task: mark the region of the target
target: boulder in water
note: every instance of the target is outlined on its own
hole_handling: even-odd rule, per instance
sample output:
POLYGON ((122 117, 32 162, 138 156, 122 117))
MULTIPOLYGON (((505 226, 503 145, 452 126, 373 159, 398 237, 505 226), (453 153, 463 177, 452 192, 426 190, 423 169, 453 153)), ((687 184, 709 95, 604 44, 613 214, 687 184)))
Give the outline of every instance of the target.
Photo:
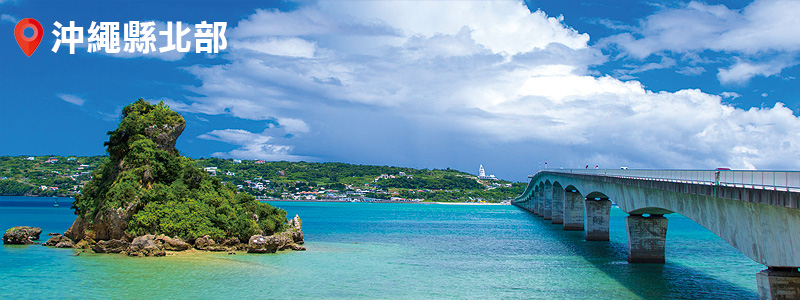
POLYGON ((287 232, 290 232, 292 236, 292 240, 297 244, 303 244, 304 240, 302 228, 302 221, 297 213, 294 218, 288 221, 288 227, 287 232))
POLYGON ((46 246, 54 246, 58 248, 72 248, 73 246, 73 241, 67 237, 65 236, 59 235, 55 235, 48 239, 43 245, 46 246))
POLYGON ((164 250, 173 251, 184 251, 190 249, 192 246, 184 241, 178 237, 171 238, 167 236, 162 234, 155 237, 155 241, 162 246, 164 250))
POLYGON ((145 235, 134 238, 134 239, 130 244, 127 251, 126 251, 129 256, 165 256, 166 254, 163 247, 158 243, 156 243, 154 235, 145 235))
POLYGON ((194 243, 194 248, 198 249, 199 250, 208 250, 209 247, 215 246, 217 245, 215 241, 208 235, 204 236, 196 239, 194 243))
POLYGON ((292 239, 286 235, 275 235, 267 236, 259 235, 255 235, 250 237, 248 244, 247 251, 249 253, 274 253, 278 251, 286 248, 293 243, 292 239))
POLYGON ((17 226, 9 229, 4 233, 3 240, 4 244, 34 244, 33 240, 38 240, 41 233, 42 229, 38 227, 22 226, 17 226))
POLYGON ((102 240, 91 246, 92 250, 97 253, 120 253, 127 250, 129 246, 128 242, 116 239, 111 240, 102 240))

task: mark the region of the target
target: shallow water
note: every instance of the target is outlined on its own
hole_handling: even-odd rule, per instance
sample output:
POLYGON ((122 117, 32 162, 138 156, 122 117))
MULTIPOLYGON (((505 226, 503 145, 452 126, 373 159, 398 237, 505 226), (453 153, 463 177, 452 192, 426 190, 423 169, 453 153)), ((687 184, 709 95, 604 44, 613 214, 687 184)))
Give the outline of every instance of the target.
MULTIPOLYGON (((628 264, 624 213, 617 208, 612 209, 610 242, 585 242, 582 232, 568 232, 514 206, 489 206, 418 204, 328 203, 270 202, 302 217, 307 251, 259 255, 251 254, 198 253, 158 258, 131 258, 120 255, 86 253, 72 257, 75 250, 33 246, 0 246, 0 298, 217 298, 254 297, 276 299, 302 298, 321 299, 387 298, 400 299, 442 298, 457 299, 534 298, 545 299, 738 299, 757 298, 755 274, 765 267, 752 261, 701 226, 680 215, 668 215, 667 264, 628 264)), ((46 198, 0 197, 0 229, 21 225, 43 227, 42 241, 47 239, 46 232, 64 232, 74 220, 68 199, 60 198, 58 209, 52 206, 53 200, 46 198)))

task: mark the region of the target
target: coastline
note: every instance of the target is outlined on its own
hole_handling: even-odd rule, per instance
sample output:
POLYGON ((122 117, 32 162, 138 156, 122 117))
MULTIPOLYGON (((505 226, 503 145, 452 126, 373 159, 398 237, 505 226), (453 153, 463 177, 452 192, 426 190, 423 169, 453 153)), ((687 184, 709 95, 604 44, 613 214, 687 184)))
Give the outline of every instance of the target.
POLYGON ((470 202, 421 202, 424 203, 442 204, 445 205, 511 205, 509 201, 509 203, 497 203, 491 202, 493 203, 486 202, 482 203, 470 202))
MULTIPOLYGON (((352 202, 348 201, 326 200, 303 200, 281 199, 260 199, 259 197, 258 201, 281 202, 325 202, 348 203, 389 203, 412 204, 431 204, 454 205, 511 205, 510 203, 490 202, 476 203, 478 202, 449 202, 427 201, 418 202, 406 201, 374 201, 352 202)), ((38 196, 32 195, 18 196, 0 195, 0 197, 20 197, 43 198, 63 198, 74 199, 74 197, 64 196, 38 196)))
POLYGON ((455 205, 512 205, 509 203, 492 203, 486 202, 482 203, 472 202, 447 202, 425 201, 421 202, 399 201, 372 201, 352 202, 348 201, 326 200, 303 200, 281 199, 258 199, 258 201, 281 202, 307 202, 311 203, 316 202, 325 202, 348 203, 387 203, 410 204, 432 204, 455 205))

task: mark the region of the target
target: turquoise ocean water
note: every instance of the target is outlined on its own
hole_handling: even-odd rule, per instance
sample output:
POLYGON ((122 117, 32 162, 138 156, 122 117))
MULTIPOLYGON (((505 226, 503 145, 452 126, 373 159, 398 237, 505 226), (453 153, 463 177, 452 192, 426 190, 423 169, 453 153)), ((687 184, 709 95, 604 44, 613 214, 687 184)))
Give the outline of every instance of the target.
MULTIPOLYGON (((582 232, 564 232, 560 227, 513 206, 481 206, 426 204, 315 203, 270 202, 303 219, 307 251, 260 255, 243 253, 236 255, 202 253, 154 258, 131 258, 120 255, 85 253, 73 257, 75 250, 33 246, 0 246, 0 299, 35 298, 218 299, 223 298, 316 299, 622 299, 757 299, 755 273, 765 268, 754 262, 696 223, 679 215, 668 215, 667 264, 628 264, 624 212, 612 207, 610 242, 585 242, 582 232)), ((61 198, 57 209, 50 198, 0 197, 0 229, 23 225, 43 227, 42 243, 47 232, 65 232, 74 219, 68 198, 61 198)))

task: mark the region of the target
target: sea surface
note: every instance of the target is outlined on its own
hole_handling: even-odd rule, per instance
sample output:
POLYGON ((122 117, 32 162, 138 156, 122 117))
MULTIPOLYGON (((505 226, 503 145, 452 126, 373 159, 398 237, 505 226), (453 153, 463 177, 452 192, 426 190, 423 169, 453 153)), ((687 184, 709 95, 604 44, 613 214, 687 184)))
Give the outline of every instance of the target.
MULTIPOLYGON (((669 223, 666 247, 666 264, 628 264, 624 212, 612 207, 610 242, 585 242, 582 232, 565 232, 560 227, 513 206, 492 206, 424 204, 269 202, 302 217, 307 251, 270 254, 247 254, 201 253, 152 258, 134 258, 121 255, 85 253, 73 257, 77 250, 32 246, 0 245, 0 299, 110 299, 230 299, 253 298, 282 299, 752 299, 758 298, 755 273, 766 268, 752 261, 707 230, 690 220, 677 214, 667 215, 669 223)), ((74 219, 69 198, 59 198, 60 207, 53 207, 54 198, 0 197, 0 231, 20 224, 43 228, 42 243, 48 232, 64 232, 74 219)))

